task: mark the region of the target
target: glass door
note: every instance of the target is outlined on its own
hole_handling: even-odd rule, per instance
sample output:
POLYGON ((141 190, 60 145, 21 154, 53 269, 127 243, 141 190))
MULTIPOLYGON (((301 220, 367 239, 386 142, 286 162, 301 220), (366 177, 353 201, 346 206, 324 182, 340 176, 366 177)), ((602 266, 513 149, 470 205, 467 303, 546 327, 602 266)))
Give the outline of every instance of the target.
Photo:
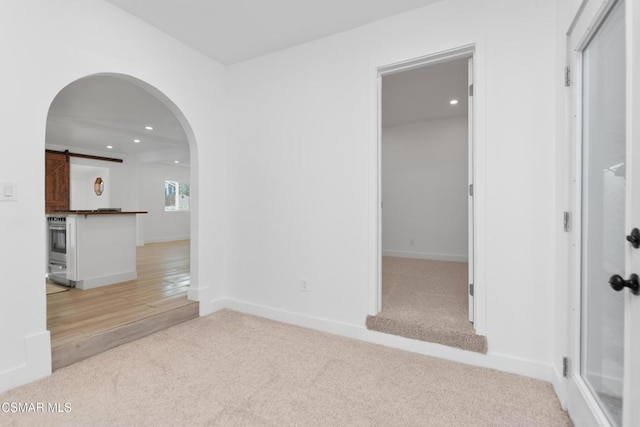
POLYGON ((638 407, 640 364, 637 360, 640 352, 640 282, 636 273, 640 272, 640 230, 634 227, 640 226, 640 171, 638 166, 640 157, 633 141, 638 139, 638 123, 631 119, 637 113, 639 94, 632 83, 638 79, 632 72, 638 66, 638 54, 627 45, 638 29, 627 26, 639 25, 637 19, 628 19, 627 12, 632 11, 638 17, 638 11, 633 10, 633 2, 619 0, 614 2, 593 33, 587 39, 581 52, 582 85, 579 89, 581 94, 581 184, 580 321, 580 381, 584 384, 588 396, 608 423, 614 426, 640 425, 640 413, 638 407))
POLYGON ((607 284, 611 277, 624 277, 625 271, 627 242, 625 238, 626 220, 626 89, 625 40, 625 7, 623 1, 618 0, 582 52, 582 222, 581 273, 581 352, 580 375, 608 420, 614 426, 622 426, 624 363, 624 293, 614 291, 607 284))
POLYGON ((569 178, 576 184, 572 195, 575 211, 575 227, 564 229, 570 232, 567 276, 574 285, 571 289, 568 324, 570 332, 569 357, 565 360, 567 409, 575 425, 586 426, 640 426, 640 282, 640 162, 640 4, 635 0, 583 0, 576 8, 576 14, 567 33, 568 63, 573 72, 565 82, 571 88, 568 109, 570 120, 576 124, 568 128, 569 139, 579 143, 567 147, 568 158, 577 160, 567 164, 569 178))

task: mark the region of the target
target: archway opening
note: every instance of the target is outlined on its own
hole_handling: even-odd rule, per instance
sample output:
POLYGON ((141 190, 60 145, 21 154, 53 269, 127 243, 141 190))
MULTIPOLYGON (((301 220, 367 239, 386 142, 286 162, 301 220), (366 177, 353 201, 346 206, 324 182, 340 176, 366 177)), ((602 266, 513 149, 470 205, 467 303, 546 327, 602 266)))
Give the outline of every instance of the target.
POLYGON ((45 146, 46 150, 47 264, 47 328, 51 333, 53 369, 58 368, 181 322, 198 316, 197 288, 197 237, 198 233, 197 196, 197 149, 194 134, 186 118, 174 102, 155 87, 128 75, 105 73, 83 77, 64 87, 53 100, 48 113, 45 146))

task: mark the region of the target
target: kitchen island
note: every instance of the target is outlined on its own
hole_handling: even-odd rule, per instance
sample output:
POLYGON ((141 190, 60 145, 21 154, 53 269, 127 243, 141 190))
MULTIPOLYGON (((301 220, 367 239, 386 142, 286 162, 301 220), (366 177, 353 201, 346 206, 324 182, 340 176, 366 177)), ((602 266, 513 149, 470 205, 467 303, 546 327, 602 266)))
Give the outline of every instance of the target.
POLYGON ((66 223, 65 248, 66 265, 57 263, 63 267, 52 268, 50 260, 49 280, 82 289, 89 289, 137 279, 136 256, 137 226, 136 215, 148 213, 141 211, 66 211, 47 215, 50 222, 52 217, 66 223))

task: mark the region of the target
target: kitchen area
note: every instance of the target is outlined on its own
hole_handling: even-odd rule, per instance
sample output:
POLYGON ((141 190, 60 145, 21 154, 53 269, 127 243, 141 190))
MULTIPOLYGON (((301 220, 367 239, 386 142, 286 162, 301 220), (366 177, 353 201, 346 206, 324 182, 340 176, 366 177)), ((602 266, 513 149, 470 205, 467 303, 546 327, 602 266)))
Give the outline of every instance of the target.
POLYGON ((124 212, 114 209, 105 209, 92 211, 73 211, 52 213, 47 215, 49 258, 47 278, 55 283, 80 289, 88 289, 137 279, 136 262, 136 215, 147 212, 124 212))
MULTIPOLYGON (((136 279, 137 215, 148 213, 144 211, 124 211, 120 208, 110 207, 110 192, 104 190, 111 184, 101 176, 86 178, 81 174, 74 174, 75 180, 71 179, 72 162, 71 157, 90 157, 72 153, 49 150, 46 153, 46 180, 45 191, 48 246, 48 256, 47 279, 55 283, 80 289, 88 289, 136 279), (78 191, 75 187, 84 187, 91 188, 97 201, 89 203, 78 195, 79 202, 71 200, 78 191), (107 207, 91 209, 91 205, 102 204, 107 207), (81 206, 73 206, 74 202, 81 206)), ((118 162, 119 159, 101 158, 97 156, 91 156, 92 160, 118 162)), ((107 170, 96 170, 97 173, 108 174, 107 170)))

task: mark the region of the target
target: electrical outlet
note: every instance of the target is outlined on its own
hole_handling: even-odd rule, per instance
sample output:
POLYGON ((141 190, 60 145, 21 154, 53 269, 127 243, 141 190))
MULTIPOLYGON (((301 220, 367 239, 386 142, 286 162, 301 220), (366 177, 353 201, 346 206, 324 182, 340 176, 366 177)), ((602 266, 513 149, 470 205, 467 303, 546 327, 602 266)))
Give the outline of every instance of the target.
POLYGON ((301 278, 300 281, 300 291, 303 292, 309 292, 310 288, 310 282, 308 278, 301 278))
POLYGON ((410 239, 410 246, 414 246, 415 244, 415 243, 414 239, 410 239))

